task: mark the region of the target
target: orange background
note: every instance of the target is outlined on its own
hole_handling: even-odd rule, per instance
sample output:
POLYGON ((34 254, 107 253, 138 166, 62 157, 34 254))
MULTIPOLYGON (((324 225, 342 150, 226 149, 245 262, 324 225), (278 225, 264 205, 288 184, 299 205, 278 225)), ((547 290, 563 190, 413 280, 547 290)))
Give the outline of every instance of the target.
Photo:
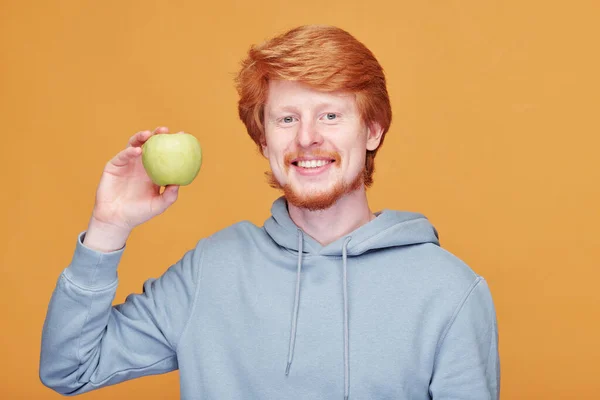
MULTIPOLYGON (((1 399, 61 399, 38 381, 40 335, 48 301, 60 272, 69 263, 78 233, 86 228, 102 168, 136 131, 166 125, 173 131, 185 130, 197 136, 204 149, 204 165, 195 183, 181 190, 178 202, 164 214, 134 231, 119 269, 118 303, 130 292, 140 292, 143 280, 159 275, 202 237, 245 218, 261 225, 278 193, 267 186, 262 175, 268 165, 256 152, 237 115, 233 76, 249 45, 302 23, 326 23, 347 29, 374 51, 387 73, 394 114, 393 125, 377 158, 375 184, 369 193, 372 209, 393 208, 423 212, 440 231, 442 245, 488 279, 496 305, 499 323, 503 399, 593 399, 599 393, 600 315, 599 270, 600 181, 599 152, 600 60, 598 49, 600 7, 598 1, 450 1, 308 0, 297 3, 278 1, 86 1, 34 2, 3 0, 0 4, 0 108, 1 238, 0 242, 2 323, 0 387, 1 399)), ((179 395, 177 372, 131 381, 82 396, 87 399, 176 399, 179 395)))

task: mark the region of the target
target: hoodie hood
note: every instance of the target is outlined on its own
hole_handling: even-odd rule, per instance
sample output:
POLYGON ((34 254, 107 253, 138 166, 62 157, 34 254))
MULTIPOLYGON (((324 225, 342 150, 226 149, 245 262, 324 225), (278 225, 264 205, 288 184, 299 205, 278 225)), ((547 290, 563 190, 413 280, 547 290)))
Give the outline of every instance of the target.
MULTIPOLYGON (((405 246, 424 243, 432 243, 440 245, 438 232, 425 216, 419 213, 385 209, 376 213, 376 218, 352 232, 325 246, 321 244, 308 235, 303 234, 303 244, 302 249, 304 253, 326 256, 342 256, 344 244, 348 238, 347 249, 347 256, 358 256, 367 251, 392 247, 405 246)), ((287 203, 284 197, 280 197, 273 204, 271 210, 271 217, 265 222, 264 227, 267 233, 278 245, 294 251, 299 251, 298 232, 299 228, 290 217, 288 212, 287 203)))
POLYGON ((264 227, 267 233, 278 245, 297 252, 297 268, 294 301, 292 312, 288 357, 285 372, 286 376, 289 374, 294 354, 301 290, 300 286, 303 260, 304 254, 311 254, 323 256, 342 256, 342 271, 344 315, 343 337, 344 343, 344 400, 349 400, 349 310, 347 264, 348 257, 359 256, 367 251, 392 247, 406 246, 424 243, 433 243, 439 246, 439 240, 437 232, 424 215, 412 212, 402 212, 385 209, 375 214, 376 218, 360 227, 354 231, 325 246, 322 245, 301 230, 290 218, 285 197, 280 197, 273 204, 271 210, 271 217, 265 222, 264 227))

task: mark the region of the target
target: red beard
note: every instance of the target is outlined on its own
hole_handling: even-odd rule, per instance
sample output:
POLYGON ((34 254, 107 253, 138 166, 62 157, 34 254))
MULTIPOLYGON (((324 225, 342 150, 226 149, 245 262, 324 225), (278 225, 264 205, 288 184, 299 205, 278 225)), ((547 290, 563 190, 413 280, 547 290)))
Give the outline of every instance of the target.
MULTIPOLYGON (((363 185, 365 172, 364 170, 351 182, 338 181, 332 189, 316 193, 299 193, 291 188, 290 185, 281 185, 270 170, 265 173, 268 182, 271 187, 282 191, 288 203, 297 207, 314 211, 327 209, 334 205, 341 197, 358 189, 363 185)), ((320 151, 310 153, 311 156, 321 156, 328 157, 334 160, 334 167, 339 168, 341 159, 339 155, 340 154, 320 151)), ((284 159, 285 172, 288 173, 292 164, 291 161, 295 158, 302 156, 304 154, 287 154, 284 159)))

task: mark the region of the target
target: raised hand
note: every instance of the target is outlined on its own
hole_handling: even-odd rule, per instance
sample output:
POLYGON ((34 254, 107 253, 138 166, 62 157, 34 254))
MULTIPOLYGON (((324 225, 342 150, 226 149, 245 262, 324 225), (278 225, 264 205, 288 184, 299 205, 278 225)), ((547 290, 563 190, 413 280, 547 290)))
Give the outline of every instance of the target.
POLYGON ((84 241, 84 245, 103 251, 109 251, 118 249, 122 247, 133 228, 162 213, 177 200, 179 186, 175 185, 166 187, 164 191, 150 180, 142 164, 141 156, 142 152, 142 146, 152 135, 168 133, 168 128, 160 127, 153 131, 141 131, 132 136, 129 141, 128 146, 117 154, 105 165, 96 194, 96 198, 91 220, 84 241))

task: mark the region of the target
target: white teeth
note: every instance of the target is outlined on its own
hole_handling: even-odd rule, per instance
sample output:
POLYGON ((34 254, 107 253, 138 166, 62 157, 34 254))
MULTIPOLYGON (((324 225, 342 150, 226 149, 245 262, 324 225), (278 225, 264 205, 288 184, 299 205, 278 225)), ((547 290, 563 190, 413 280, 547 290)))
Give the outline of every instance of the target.
POLYGON ((321 167, 325 165, 330 163, 332 161, 324 160, 311 160, 309 161, 298 161, 297 165, 300 167, 307 168, 314 168, 321 167))

